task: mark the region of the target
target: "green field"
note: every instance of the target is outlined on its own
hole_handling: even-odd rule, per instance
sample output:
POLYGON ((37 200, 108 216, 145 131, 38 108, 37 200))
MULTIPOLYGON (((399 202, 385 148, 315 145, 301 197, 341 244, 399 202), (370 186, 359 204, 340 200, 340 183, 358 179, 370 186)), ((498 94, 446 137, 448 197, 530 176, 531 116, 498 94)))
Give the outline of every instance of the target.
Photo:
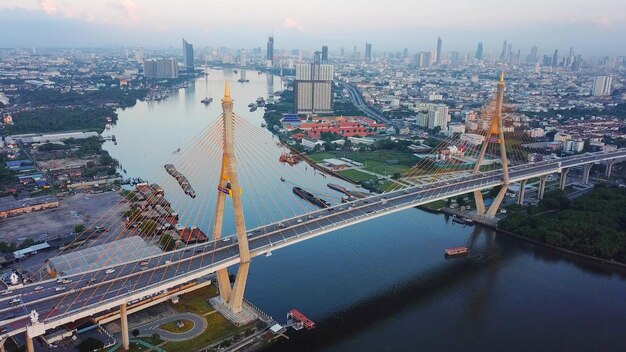
POLYGON ((174 333, 182 333, 186 332, 190 330, 194 327, 194 323, 193 322, 189 320, 183 319, 182 321, 184 325, 183 325, 182 329, 177 326, 178 320, 166 323, 160 326, 161 329, 174 333))
POLYGON ((339 174, 351 180, 356 183, 360 183, 362 181, 366 181, 377 177, 374 176, 357 170, 345 170, 343 171, 336 172, 339 174))
POLYGON ((234 334, 247 328, 247 326, 241 327, 236 327, 220 314, 217 313, 205 316, 207 321, 207 328, 202 334, 190 340, 175 342, 169 342, 162 346, 163 349, 169 352, 184 352, 195 351, 213 342, 216 342, 234 334))
POLYGON ((208 299, 217 296, 217 288, 215 284, 212 284, 208 286, 180 296, 180 302, 176 304, 171 304, 171 306, 179 312, 189 312, 196 313, 202 315, 214 310, 208 303, 208 299))
POLYGON ((381 174, 390 175, 397 173, 403 174, 419 161, 411 153, 388 150, 377 150, 369 152, 347 151, 342 151, 322 152, 311 154, 308 156, 317 162, 320 162, 325 159, 334 158, 347 158, 364 164, 364 169, 381 174), (394 165, 386 165, 385 160, 396 160, 399 162, 394 165))

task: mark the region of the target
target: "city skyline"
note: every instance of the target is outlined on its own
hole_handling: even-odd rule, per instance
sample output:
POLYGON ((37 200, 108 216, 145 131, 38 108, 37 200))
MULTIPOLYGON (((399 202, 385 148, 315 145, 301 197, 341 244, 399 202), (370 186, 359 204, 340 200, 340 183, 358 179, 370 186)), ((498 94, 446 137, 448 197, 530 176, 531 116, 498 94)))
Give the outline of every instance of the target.
POLYGON ((626 5, 608 0, 602 0, 600 4, 577 1, 566 9, 555 3, 543 3, 532 6, 509 4, 505 9, 495 8, 486 0, 473 3, 471 8, 457 0, 450 0, 443 4, 420 5, 398 2, 390 6, 369 5, 361 8, 349 2, 337 4, 322 0, 319 9, 328 9, 320 16, 308 16, 307 10, 298 5, 276 0, 268 4, 249 3, 245 1, 227 5, 190 2, 176 7, 163 1, 123 0, 94 0, 87 4, 74 0, 7 1, 0 4, 0 18, 13 35, 0 38, 0 47, 98 47, 123 46, 166 47, 176 45, 183 36, 198 47, 226 45, 225 37, 233 47, 262 47, 268 32, 277 36, 276 49, 314 48, 326 43, 332 53, 341 47, 364 46, 365 42, 372 43, 376 51, 401 51, 406 47, 413 51, 436 49, 436 37, 441 37, 446 43, 443 54, 453 50, 474 53, 477 42, 483 42, 485 54, 499 54, 499 44, 505 39, 516 48, 527 52, 535 45, 543 51, 573 47, 586 56, 621 55, 626 51, 626 34, 624 16, 626 5), (238 8, 236 16, 225 16, 233 7, 238 8), (353 13, 348 21, 344 16, 347 12, 353 13), (244 18, 236 27, 230 24, 244 18), (448 8, 455 8, 460 10, 451 12, 448 8))

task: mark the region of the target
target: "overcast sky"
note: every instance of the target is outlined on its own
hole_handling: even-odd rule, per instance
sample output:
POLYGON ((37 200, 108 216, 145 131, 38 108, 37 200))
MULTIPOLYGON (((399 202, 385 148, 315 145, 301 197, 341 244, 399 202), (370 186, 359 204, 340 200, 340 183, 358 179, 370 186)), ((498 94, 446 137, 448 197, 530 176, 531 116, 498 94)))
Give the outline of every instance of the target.
POLYGON ((406 47, 412 52, 435 49, 437 36, 442 36, 444 54, 451 51, 474 52, 478 41, 483 41, 486 53, 499 54, 504 39, 525 55, 533 44, 539 46, 541 54, 552 53, 557 47, 564 55, 572 45, 576 51, 588 56, 626 55, 626 0, 326 0, 118 0, 0 0, 0 47, 101 47, 108 46, 179 47, 182 35, 197 48, 208 46, 225 46, 235 48, 265 47, 268 34, 274 33, 276 49, 317 49, 326 43, 332 52, 344 46, 349 53, 355 44, 361 52, 366 42, 371 42, 375 51, 401 51, 406 47))

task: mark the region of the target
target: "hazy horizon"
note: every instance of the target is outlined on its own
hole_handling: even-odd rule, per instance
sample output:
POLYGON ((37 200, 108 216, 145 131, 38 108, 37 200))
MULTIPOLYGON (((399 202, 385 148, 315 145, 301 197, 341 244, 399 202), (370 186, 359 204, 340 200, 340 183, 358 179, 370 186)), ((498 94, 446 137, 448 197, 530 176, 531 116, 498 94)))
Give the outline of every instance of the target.
POLYGON ((406 0, 393 0, 385 3, 365 4, 359 1, 347 0, 340 3, 327 0, 320 0, 306 5, 282 0, 217 2, 148 0, 0 0, 0 18, 8 35, 0 36, 0 47, 134 47, 159 48, 178 47, 183 36, 197 48, 224 46, 232 48, 264 48, 269 33, 275 35, 275 49, 317 49, 327 44, 331 52, 338 52, 341 45, 350 54, 355 44, 362 53, 366 42, 372 43, 374 52, 400 52, 406 47, 411 52, 434 50, 438 36, 443 39, 443 54, 455 51, 473 54, 478 42, 483 42, 485 54, 499 55, 504 40, 511 44, 515 53, 519 48, 524 56, 532 46, 538 46, 540 54, 552 55, 555 48, 564 56, 572 46, 576 52, 587 56, 626 55, 626 1, 610 0, 585 1, 571 0, 564 7, 562 1, 531 0, 506 4, 493 0, 450 0, 432 3, 419 3, 406 0))

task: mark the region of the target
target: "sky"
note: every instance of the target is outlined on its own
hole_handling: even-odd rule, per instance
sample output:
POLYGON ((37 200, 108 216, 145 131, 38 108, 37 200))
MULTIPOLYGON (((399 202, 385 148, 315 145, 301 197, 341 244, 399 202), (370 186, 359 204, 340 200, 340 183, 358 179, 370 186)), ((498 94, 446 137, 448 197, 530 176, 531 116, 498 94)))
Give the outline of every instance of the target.
POLYGON ((483 42, 485 52, 498 55, 505 39, 523 53, 528 53, 531 46, 538 45, 540 53, 551 55, 555 48, 565 54, 571 47, 585 56, 626 55, 626 0, 345 0, 223 0, 0 0, 0 47, 134 47, 157 48, 178 47, 183 36, 197 48, 223 46, 234 48, 264 47, 269 34, 275 35, 275 49, 317 49, 327 44, 331 52, 338 52, 341 45, 350 53, 355 44, 362 53, 366 42, 372 42, 373 52, 398 52, 406 48, 411 52, 434 50, 438 36, 442 37, 444 55, 452 50, 474 53, 478 42, 483 42))

